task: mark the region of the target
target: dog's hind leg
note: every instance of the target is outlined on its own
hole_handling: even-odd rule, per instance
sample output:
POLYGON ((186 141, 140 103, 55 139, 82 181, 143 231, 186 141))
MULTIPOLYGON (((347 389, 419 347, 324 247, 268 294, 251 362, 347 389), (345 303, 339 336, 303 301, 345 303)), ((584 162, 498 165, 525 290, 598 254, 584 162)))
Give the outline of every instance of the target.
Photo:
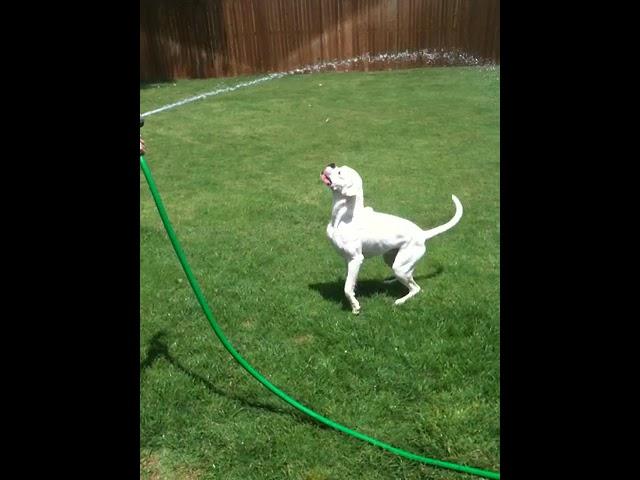
POLYGON ((410 290, 405 296, 400 298, 395 301, 395 305, 400 305, 404 303, 409 299, 419 293, 421 289, 412 277, 417 263, 422 257, 426 251, 426 247, 422 242, 412 243, 407 246, 400 249, 397 254, 392 267, 397 279, 410 290))
MULTIPOLYGON (((398 252, 398 249, 394 249, 386 252, 383 255, 384 262, 391 268, 392 268, 398 252)), ((399 280, 394 276, 383 280, 383 284, 389 284, 397 282, 399 280)))

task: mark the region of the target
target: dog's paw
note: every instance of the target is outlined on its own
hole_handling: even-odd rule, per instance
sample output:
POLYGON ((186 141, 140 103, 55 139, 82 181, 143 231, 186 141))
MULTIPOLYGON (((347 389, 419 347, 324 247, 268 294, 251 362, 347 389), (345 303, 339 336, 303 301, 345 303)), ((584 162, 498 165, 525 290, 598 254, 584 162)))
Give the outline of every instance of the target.
POLYGON ((406 302, 406 299, 402 298, 398 299, 394 302, 395 307, 403 304, 406 302))
POLYGON ((352 309, 352 313, 355 315, 359 315, 361 309, 360 306, 356 306, 358 307, 353 307, 352 309))

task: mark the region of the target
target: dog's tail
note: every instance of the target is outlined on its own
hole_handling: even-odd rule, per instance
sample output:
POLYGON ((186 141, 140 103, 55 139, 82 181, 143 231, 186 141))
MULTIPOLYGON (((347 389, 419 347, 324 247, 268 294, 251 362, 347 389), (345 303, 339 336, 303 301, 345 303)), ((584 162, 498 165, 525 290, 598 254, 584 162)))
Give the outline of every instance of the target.
POLYGON ((462 217, 463 211, 463 207, 459 199, 454 195, 452 195, 452 199, 456 207, 455 213, 452 219, 446 223, 440 226, 424 231, 424 241, 434 237, 450 229, 456 225, 462 217))

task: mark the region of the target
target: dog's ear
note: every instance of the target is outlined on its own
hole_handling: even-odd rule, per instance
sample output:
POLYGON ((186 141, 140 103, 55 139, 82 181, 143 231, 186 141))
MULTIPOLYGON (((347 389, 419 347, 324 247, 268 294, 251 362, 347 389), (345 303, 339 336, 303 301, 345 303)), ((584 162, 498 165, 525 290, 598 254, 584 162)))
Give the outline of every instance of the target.
POLYGON ((343 187, 342 194, 349 197, 352 197, 362 193, 362 183, 358 178, 354 178, 348 186, 343 187))

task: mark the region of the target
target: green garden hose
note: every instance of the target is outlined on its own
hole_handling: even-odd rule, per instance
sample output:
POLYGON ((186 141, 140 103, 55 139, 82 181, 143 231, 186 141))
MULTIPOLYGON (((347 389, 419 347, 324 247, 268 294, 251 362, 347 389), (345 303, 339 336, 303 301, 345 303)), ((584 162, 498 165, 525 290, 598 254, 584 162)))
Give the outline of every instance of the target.
POLYGON ((290 405, 321 423, 354 437, 389 451, 405 458, 426 464, 491 479, 500 479, 499 473, 425 457, 405 451, 348 428, 329 419, 304 406, 271 383, 248 363, 234 348, 225 336, 218 324, 187 261, 184 253, 171 224, 157 188, 152 177, 151 172, 143 156, 140 155, 140 164, 161 218, 169 238, 197 299, 205 315, 216 335, 226 349, 238 363, 265 387, 290 405))

